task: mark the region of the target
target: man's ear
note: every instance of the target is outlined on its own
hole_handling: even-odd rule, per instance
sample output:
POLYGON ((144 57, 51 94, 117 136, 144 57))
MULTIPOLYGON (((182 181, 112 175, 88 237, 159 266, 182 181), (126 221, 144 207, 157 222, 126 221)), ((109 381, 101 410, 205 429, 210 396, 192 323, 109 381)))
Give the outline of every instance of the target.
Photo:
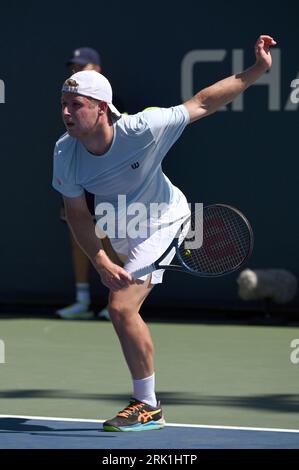
POLYGON ((98 111, 99 115, 102 115, 106 113, 108 106, 107 102, 101 101, 98 106, 98 111))

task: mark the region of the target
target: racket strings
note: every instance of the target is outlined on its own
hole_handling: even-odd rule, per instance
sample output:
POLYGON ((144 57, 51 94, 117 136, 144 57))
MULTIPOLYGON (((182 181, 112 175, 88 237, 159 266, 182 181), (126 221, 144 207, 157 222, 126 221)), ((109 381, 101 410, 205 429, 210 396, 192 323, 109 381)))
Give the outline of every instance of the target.
POLYGON ((189 269, 195 272, 214 274, 219 274, 237 268, 249 254, 251 243, 251 235, 247 221, 237 211, 225 206, 212 206, 204 209, 203 221, 203 225, 199 225, 195 212, 191 217, 191 228, 193 235, 192 239, 202 236, 202 247, 193 249, 186 249, 185 243, 182 243, 179 249, 179 253, 183 261, 189 269))

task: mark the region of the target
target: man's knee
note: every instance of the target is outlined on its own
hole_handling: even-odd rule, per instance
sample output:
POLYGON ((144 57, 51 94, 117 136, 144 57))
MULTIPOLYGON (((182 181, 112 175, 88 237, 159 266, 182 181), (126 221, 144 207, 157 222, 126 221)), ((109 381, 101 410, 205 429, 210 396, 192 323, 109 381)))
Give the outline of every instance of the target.
POLYGON ((124 302, 119 301, 115 300, 110 300, 109 303, 108 308, 111 319, 116 321, 120 321, 126 319, 131 316, 133 312, 131 307, 127 304, 124 302))

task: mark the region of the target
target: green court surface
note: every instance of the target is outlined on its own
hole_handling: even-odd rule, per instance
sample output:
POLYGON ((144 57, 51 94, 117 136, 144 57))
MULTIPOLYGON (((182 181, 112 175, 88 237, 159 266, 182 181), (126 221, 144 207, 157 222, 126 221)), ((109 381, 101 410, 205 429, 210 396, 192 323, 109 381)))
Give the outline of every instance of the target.
MULTIPOLYGON (((299 328, 290 326, 286 327, 187 323, 170 323, 149 322, 156 348, 156 369, 157 393, 161 401, 168 422, 228 426, 240 426, 294 429, 299 429, 299 364, 292 364, 290 357, 292 350, 290 345, 293 339, 299 338, 299 328)), ((130 377, 111 323, 98 321, 65 321, 53 319, 7 318, 0 320, 0 339, 5 343, 5 363, 0 364, 0 414, 95 419, 105 419, 115 415, 117 411, 126 405, 131 393, 130 377)))

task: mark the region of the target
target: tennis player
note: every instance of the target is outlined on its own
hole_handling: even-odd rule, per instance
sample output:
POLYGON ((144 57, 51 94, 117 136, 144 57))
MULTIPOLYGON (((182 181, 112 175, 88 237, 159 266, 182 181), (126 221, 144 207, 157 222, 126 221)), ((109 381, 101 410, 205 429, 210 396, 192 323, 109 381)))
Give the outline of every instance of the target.
POLYGON ((178 106, 143 111, 135 115, 121 115, 112 103, 112 90, 109 82, 104 76, 94 71, 84 71, 73 74, 62 86, 62 115, 67 133, 57 141, 54 152, 53 187, 63 195, 68 223, 76 239, 95 267, 105 285, 110 289, 109 312, 133 380, 133 397, 128 405, 113 418, 106 421, 102 427, 107 431, 136 431, 162 428, 165 423, 161 406, 155 394, 154 351, 153 342, 148 328, 138 312, 154 285, 162 282, 164 272, 160 270, 134 281, 130 273, 155 261, 170 244, 182 222, 189 214, 189 208, 184 194, 174 186, 162 171, 161 164, 167 152, 180 136, 187 125, 211 114, 230 102, 243 92, 271 67, 272 61, 269 49, 277 43, 271 36, 261 35, 255 45, 255 62, 253 66, 238 74, 224 79, 200 91, 188 101, 178 106), (96 234, 93 221, 86 204, 84 189, 96 195, 96 213, 99 217, 105 213, 108 238, 103 238, 103 249, 99 236, 103 236, 102 225, 96 234), (142 233, 132 229, 137 207, 139 211, 138 225, 145 229, 142 233), (163 209, 155 213, 150 210, 154 205, 163 203, 163 209), (114 251, 109 250, 110 242, 114 251))

